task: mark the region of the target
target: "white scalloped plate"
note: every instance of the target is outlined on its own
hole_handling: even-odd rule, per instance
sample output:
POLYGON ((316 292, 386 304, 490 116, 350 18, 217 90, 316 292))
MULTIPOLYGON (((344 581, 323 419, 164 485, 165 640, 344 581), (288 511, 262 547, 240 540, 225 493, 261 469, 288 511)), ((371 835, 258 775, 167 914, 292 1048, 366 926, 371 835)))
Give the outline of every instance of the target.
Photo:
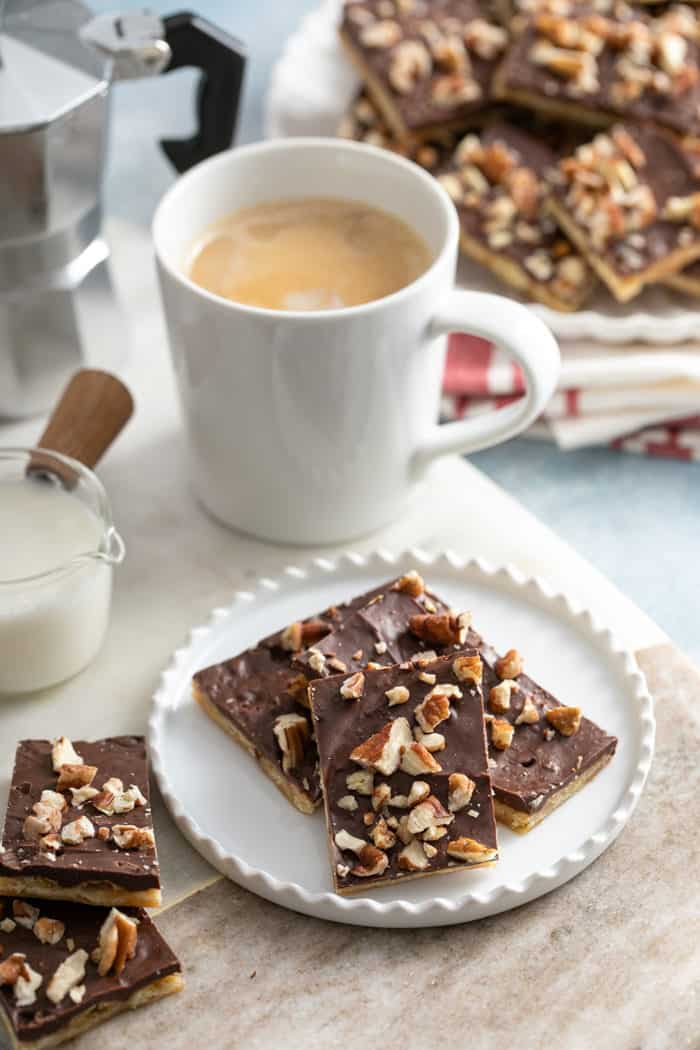
MULTIPOLYGON (((340 119, 357 91, 359 82, 338 44, 337 28, 342 0, 322 0, 319 8, 310 13, 291 37, 273 71, 266 103, 266 137, 302 135, 334 135, 340 119)), ((694 301, 661 285, 648 289, 630 304, 619 304, 601 287, 586 309, 573 313, 561 313, 539 304, 532 304, 532 308, 548 325, 557 337, 564 339, 589 338, 597 341, 619 344, 639 341, 670 345, 698 338, 697 312, 694 301)), ((460 286, 508 295, 507 288, 482 268, 464 258, 459 271, 460 286)))
POLYGON ((333 560, 318 559, 304 568, 289 567, 276 579, 260 579, 255 591, 238 592, 229 608, 215 610, 208 625, 194 629, 187 645, 176 652, 155 695, 149 725, 152 764, 162 792, 175 821, 194 847, 223 874, 263 897, 294 910, 329 920, 372 926, 411 927, 451 924, 476 919, 515 907, 552 890, 583 870, 613 841, 631 815, 643 788, 652 758, 655 728, 652 702, 632 654, 618 649, 611 635, 563 596, 550 593, 544 584, 509 569, 494 570, 481 561, 466 562, 451 555, 430 556, 412 550, 398 556, 381 553, 366 556, 347 554, 333 560), (617 754, 600 776, 524 838, 499 828, 501 860, 490 870, 454 873, 384 888, 357 898, 342 898, 331 891, 323 815, 304 816, 289 805, 245 753, 202 713, 190 696, 190 677, 195 670, 237 653, 277 627, 361 592, 415 565, 422 566, 431 587, 455 607, 473 610, 476 627, 501 650, 516 644, 525 653, 528 672, 566 701, 576 705, 620 739, 617 754))

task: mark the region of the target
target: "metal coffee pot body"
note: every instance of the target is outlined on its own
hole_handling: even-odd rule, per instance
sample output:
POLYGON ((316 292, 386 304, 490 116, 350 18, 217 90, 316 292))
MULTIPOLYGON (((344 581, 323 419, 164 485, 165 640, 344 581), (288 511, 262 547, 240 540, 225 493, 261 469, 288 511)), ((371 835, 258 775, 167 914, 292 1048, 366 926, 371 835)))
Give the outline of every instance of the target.
POLYGON ((113 289, 108 248, 102 237, 102 189, 109 125, 109 94, 115 81, 167 72, 187 65, 201 69, 198 93, 198 127, 194 137, 160 144, 178 173, 230 145, 235 129, 245 59, 240 43, 199 17, 186 13, 161 18, 148 15, 96 16, 75 0, 0 0, 0 418, 17 418, 45 411, 71 374, 84 363, 116 366, 126 343, 122 316, 113 289))

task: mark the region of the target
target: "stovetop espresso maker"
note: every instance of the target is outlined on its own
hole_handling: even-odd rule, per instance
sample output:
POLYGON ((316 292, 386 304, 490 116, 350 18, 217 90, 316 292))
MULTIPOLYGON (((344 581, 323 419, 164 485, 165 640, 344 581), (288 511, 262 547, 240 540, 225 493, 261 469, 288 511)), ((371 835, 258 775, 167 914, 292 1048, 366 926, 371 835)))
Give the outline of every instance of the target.
POLYGON ((46 410, 73 371, 80 367, 91 344, 123 345, 122 320, 112 288, 107 245, 101 237, 102 212, 101 197, 108 128, 110 86, 120 79, 151 76, 191 65, 202 71, 198 92, 198 129, 192 139, 161 142, 163 150, 178 173, 230 145, 234 133, 245 59, 241 44, 197 15, 182 13, 163 18, 141 14, 95 16, 76 0, 0 0, 0 418, 20 418, 46 410))

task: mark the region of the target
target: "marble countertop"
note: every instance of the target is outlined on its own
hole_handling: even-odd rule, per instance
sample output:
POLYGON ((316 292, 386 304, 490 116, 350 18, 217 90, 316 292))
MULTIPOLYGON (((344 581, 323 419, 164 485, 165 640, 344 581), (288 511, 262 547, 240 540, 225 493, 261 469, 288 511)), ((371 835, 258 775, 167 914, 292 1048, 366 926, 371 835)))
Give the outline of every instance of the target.
MULTIPOLYGON (((543 443, 521 439, 473 456, 471 461, 520 500, 530 510, 547 523, 645 610, 696 662, 700 662, 700 640, 694 617, 700 580, 700 562, 696 556, 698 519, 700 514, 700 465, 649 459, 602 448, 565 453, 543 443)), ((114 116, 107 184, 107 206, 109 214, 147 226, 156 203, 174 177, 156 144, 158 138, 183 135, 193 126, 192 74, 185 71, 166 78, 120 84, 114 92, 114 116)), ((286 39, 306 12, 316 7, 316 0, 241 0, 233 6, 228 0, 200 0, 196 9, 245 41, 250 55, 239 132, 241 143, 262 136, 264 98, 270 71, 286 39)), ((152 0, 150 7, 164 14, 171 8, 167 0, 152 0)), ((139 0, 121 0, 117 7, 141 8, 139 0)), ((106 12, 115 6, 106 0, 91 5, 106 12)))

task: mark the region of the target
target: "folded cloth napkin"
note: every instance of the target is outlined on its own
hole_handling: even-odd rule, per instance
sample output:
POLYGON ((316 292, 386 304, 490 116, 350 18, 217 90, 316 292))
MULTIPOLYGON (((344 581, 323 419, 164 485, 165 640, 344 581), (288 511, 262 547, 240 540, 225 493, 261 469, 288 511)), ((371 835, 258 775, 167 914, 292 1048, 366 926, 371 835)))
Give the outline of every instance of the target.
MULTIPOLYGON (((700 460, 700 348, 664 350, 641 346, 609 349, 600 346, 562 345, 562 370, 558 388, 541 417, 526 434, 554 442, 564 450, 596 445, 611 445, 621 450, 691 460, 700 460)), ((523 393, 523 378, 520 370, 497 346, 476 337, 458 334, 450 337, 443 389, 443 415, 449 419, 478 414, 506 405, 523 393)))

